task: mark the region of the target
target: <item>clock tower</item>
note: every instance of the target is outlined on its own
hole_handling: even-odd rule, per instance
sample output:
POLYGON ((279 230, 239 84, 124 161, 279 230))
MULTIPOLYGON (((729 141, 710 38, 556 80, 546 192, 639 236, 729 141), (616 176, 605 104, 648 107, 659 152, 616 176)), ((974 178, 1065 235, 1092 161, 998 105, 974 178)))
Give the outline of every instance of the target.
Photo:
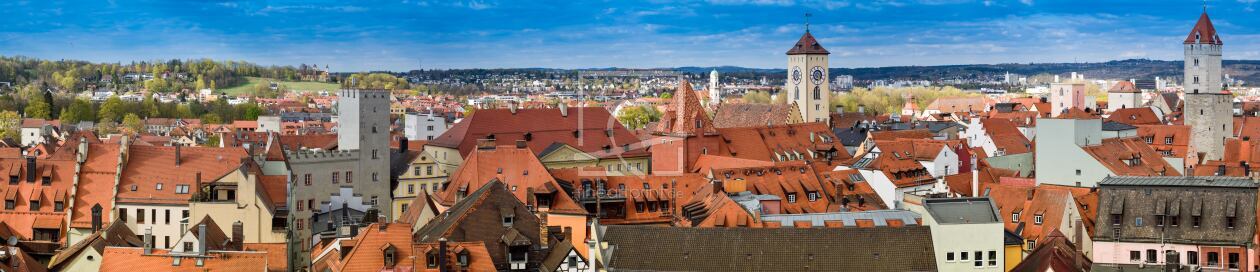
POLYGON ((794 102, 800 113, 803 121, 808 122, 827 122, 829 118, 829 99, 830 95, 828 74, 829 60, 829 53, 810 33, 807 26, 804 34, 792 48, 786 53, 788 57, 787 78, 784 90, 779 95, 788 95, 790 101, 794 102))

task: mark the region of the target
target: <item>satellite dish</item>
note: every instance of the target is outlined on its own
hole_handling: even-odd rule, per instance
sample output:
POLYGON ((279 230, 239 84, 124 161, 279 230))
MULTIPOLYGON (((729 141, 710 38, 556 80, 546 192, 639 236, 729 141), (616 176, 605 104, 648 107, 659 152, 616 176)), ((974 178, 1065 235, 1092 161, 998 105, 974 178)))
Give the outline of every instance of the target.
POLYGON ((10 236, 7 240, 7 244, 10 246, 16 246, 18 242, 18 237, 16 236, 10 236))

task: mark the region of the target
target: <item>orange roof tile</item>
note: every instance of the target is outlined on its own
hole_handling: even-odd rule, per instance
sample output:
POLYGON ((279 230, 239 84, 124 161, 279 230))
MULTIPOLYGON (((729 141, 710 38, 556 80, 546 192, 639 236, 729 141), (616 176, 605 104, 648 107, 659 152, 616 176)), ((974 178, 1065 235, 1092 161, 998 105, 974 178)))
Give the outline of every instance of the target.
POLYGON ((257 252, 223 251, 209 253, 207 258, 200 258, 205 261, 200 267, 195 263, 198 258, 182 257, 179 265, 174 265, 175 256, 168 249, 153 249, 152 254, 143 254, 144 249, 136 247, 106 247, 102 254, 100 272, 133 272, 156 271, 242 271, 264 269, 270 269, 267 253, 257 252))
POLYGON ((1112 121, 1136 126, 1139 125, 1157 125, 1162 123, 1154 112, 1152 108, 1146 107, 1140 107, 1138 108, 1132 108, 1118 109, 1110 114, 1106 121, 1112 121))
POLYGON ((1136 137, 1127 138, 1112 138, 1104 139, 1101 144, 1081 147, 1088 153, 1110 170, 1117 175, 1126 176, 1138 176, 1179 175, 1177 170, 1165 160, 1149 146, 1136 137))
POLYGON ((128 149, 128 161, 123 171, 118 191, 118 203, 147 203, 180 204, 186 203, 202 188, 196 188, 196 176, 200 174, 201 182, 205 185, 215 181, 233 171, 239 170, 247 157, 243 148, 180 147, 180 157, 176 165, 175 151, 177 147, 133 146, 128 149), (176 185, 186 185, 190 187, 189 194, 176 193, 176 185))
MULTIPOLYGON (((451 176, 445 189, 435 194, 435 200, 445 206, 454 205, 458 192, 464 189, 467 194, 494 180, 498 180, 517 189, 512 192, 522 203, 527 203, 527 188, 541 189, 550 186, 554 188, 560 188, 554 179, 534 154, 530 148, 517 148, 513 146, 500 146, 493 149, 476 149, 451 176)), ((586 210, 565 194, 559 193, 553 202, 550 211, 554 213, 577 214, 587 214, 586 210)))

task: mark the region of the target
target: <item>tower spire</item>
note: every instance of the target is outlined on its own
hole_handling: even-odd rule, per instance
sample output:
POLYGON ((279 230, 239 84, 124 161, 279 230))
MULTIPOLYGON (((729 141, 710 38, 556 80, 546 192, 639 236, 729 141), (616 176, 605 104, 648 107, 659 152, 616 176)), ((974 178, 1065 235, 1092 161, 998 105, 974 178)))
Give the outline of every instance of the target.
POLYGON ((810 13, 805 13, 805 29, 807 33, 810 32, 809 27, 809 18, 813 15, 810 13))

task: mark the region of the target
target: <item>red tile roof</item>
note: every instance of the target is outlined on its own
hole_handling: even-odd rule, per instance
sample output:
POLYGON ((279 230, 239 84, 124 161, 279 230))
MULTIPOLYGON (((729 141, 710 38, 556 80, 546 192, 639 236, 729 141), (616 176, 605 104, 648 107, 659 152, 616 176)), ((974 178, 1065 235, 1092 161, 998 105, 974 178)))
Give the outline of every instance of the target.
MULTIPOLYGON (((445 206, 450 206, 454 204, 460 191, 467 193, 474 191, 493 180, 497 180, 509 186, 520 187, 512 192, 522 203, 528 203, 527 188, 533 188, 539 191, 554 190, 560 186, 529 148, 517 148, 513 146, 499 146, 493 149, 476 149, 451 176, 446 187, 442 191, 435 193, 435 201, 445 206)), ((552 204, 550 212, 554 213, 577 214, 584 214, 588 212, 565 194, 561 192, 556 194, 552 204)))
POLYGON ((1151 107, 1139 107, 1137 108, 1129 108, 1119 109, 1111 113, 1106 120, 1132 125, 1157 125, 1162 123, 1151 107))
MULTIPOLYGON (((1190 133, 1189 126, 1181 125, 1138 125, 1137 137, 1141 139, 1149 140, 1151 148, 1167 157, 1182 158, 1188 156, 1189 140, 1190 133), (1170 137, 1172 142, 1167 142, 1170 137)), ((1226 149, 1227 154, 1230 150, 1226 149)))
POLYGON ((210 252, 206 258, 199 258, 205 261, 200 267, 195 263, 198 258, 182 257, 179 265, 174 265, 174 257, 168 249, 153 249, 152 254, 143 254, 144 249, 136 247, 106 247, 102 254, 100 272, 133 272, 156 271, 233 271, 270 270, 269 258, 267 253, 255 252, 228 251, 210 252))
MULTIPOLYGON (((567 116, 563 115, 560 109, 551 108, 529 109, 519 109, 514 113, 508 109, 480 109, 470 116, 455 124, 447 131, 427 144, 458 149, 462 155, 467 156, 475 149, 478 140, 492 138, 500 144, 512 144, 518 140, 523 140, 537 154, 542 152, 555 143, 563 143, 588 153, 601 153, 607 148, 611 150, 620 150, 623 146, 638 143, 638 138, 623 126, 603 107, 577 107, 567 109, 567 116), (611 129, 612 137, 607 136, 611 129)), ((626 156, 644 156, 648 154, 641 149, 634 149, 621 155, 626 156)))
POLYGON ((1137 89, 1133 82, 1127 81, 1119 81, 1109 89, 1108 93, 1140 93, 1140 90, 1137 89))
POLYGON ((830 54, 807 30, 790 50, 786 52, 787 55, 808 54, 830 54))
POLYGON ((115 144, 92 143, 88 145, 87 158, 82 165, 79 183, 74 199, 74 205, 71 216, 71 226, 77 228, 89 228, 91 223, 91 208, 96 205, 101 205, 103 218, 112 218, 111 212, 113 203, 115 184, 115 178, 120 157, 120 146, 115 144))
MULTIPOLYGON (((336 271, 388 271, 401 268, 397 266, 411 266, 411 257, 422 258, 414 254, 411 239, 412 224, 392 223, 385 224, 384 229, 380 228, 380 223, 374 223, 362 229, 358 236, 353 238, 356 243, 352 249, 344 255, 336 271), (386 267, 384 260, 386 247, 393 247, 395 254, 395 267, 386 267)), ((404 270, 412 270, 408 268, 404 270)))
POLYGON ((180 163, 176 164, 175 151, 176 147, 138 146, 129 146, 126 163, 118 189, 118 203, 185 204, 201 189, 196 186, 196 175, 200 174, 202 184, 208 184, 217 180, 233 171, 239 170, 247 157, 243 148, 180 147, 180 163), (176 193, 176 185, 186 185, 190 187, 189 193, 185 194, 176 193), (162 184, 161 189, 157 188, 159 183, 162 184))
POLYGON ((985 183, 980 191, 988 194, 999 210, 1007 230, 1014 232, 1022 225, 1022 233, 1016 233, 1027 240, 1038 240, 1048 235, 1063 223, 1063 211, 1071 205, 1076 205, 1073 192, 1069 187, 1051 186, 1027 187, 985 183), (1036 224, 1034 218, 1038 215, 1042 216, 1042 224, 1036 224), (1019 214, 1018 221, 1011 220, 1015 212, 1019 214))
MULTIPOLYGON (((447 249, 448 257, 445 259, 451 262, 447 265, 453 269, 448 271, 495 271, 494 261, 489 254, 488 250, 483 242, 479 241, 473 242, 451 242, 447 244, 447 249), (457 262, 457 256, 460 254, 466 254, 469 264, 465 267, 460 267, 457 262)), ((441 270, 435 267, 429 268, 427 253, 432 252, 436 253, 439 249, 439 243, 418 243, 413 245, 413 252, 416 256, 414 265, 415 271, 436 272, 441 270)))
POLYGON ((657 125, 653 130, 653 133, 685 136, 690 135, 709 135, 717 133, 712 121, 701 105, 697 96, 692 88, 691 83, 682 79, 674 94, 674 100, 667 111, 666 109, 657 125))
POLYGON ((287 258, 286 243, 246 243, 242 245, 243 251, 258 252, 266 253, 268 267, 268 271, 273 272, 280 272, 287 271, 287 258))
POLYGON ((1207 13, 1203 12, 1197 22, 1188 35, 1184 42, 1186 44, 1209 44, 1222 45, 1222 41, 1218 35, 1207 13))
POLYGON ((1081 147, 1088 153, 1110 170, 1116 175, 1125 176, 1155 176, 1166 175, 1173 176, 1180 175, 1175 167, 1168 163, 1161 155, 1137 137, 1113 138, 1103 139, 1101 144, 1081 147))
POLYGON ((846 160, 852 157, 838 140, 826 123, 816 122, 785 125, 781 126, 766 126, 718 129, 725 144, 725 154, 738 158, 767 161, 784 161, 788 160, 809 161, 828 161, 822 154, 829 153, 834 153, 832 160, 840 161, 846 160), (801 159, 791 159, 789 155, 801 154, 801 159), (811 154, 816 154, 814 158, 811 154))

